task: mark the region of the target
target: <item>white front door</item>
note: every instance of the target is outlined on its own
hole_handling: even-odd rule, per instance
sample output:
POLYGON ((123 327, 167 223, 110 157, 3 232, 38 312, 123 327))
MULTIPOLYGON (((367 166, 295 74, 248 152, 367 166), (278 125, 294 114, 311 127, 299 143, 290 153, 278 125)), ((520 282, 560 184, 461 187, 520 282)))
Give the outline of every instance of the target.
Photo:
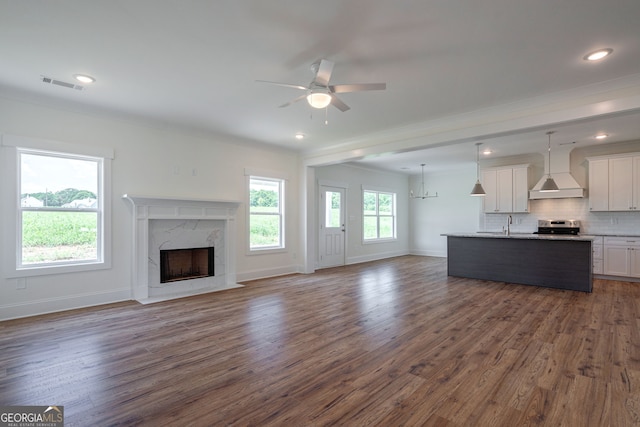
POLYGON ((319 245, 319 268, 345 265, 345 196, 346 192, 344 188, 327 186, 322 185, 320 188, 319 218, 320 222, 319 245))

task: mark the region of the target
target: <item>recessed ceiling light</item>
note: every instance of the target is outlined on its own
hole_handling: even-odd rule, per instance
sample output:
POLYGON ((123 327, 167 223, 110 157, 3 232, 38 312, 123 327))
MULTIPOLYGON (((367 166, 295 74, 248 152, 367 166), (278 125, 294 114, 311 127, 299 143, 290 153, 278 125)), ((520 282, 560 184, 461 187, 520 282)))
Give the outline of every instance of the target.
POLYGON ((584 56, 583 59, 589 61, 596 61, 601 59, 609 55, 613 52, 613 49, 609 48, 605 48, 607 49, 601 49, 590 53, 584 56))
POLYGON ((74 74, 73 77, 77 80, 83 83, 92 83, 96 81, 96 79, 88 75, 82 74, 74 74))
POLYGON ((608 137, 608 134, 599 134, 594 137, 597 139, 604 139, 608 137))
POLYGON ((296 132, 295 137, 298 140, 300 140, 304 139, 305 135, 302 133, 297 133, 296 132))
POLYGON ((483 155, 488 155, 492 154, 492 151, 491 150, 487 148, 488 149, 483 150, 483 155))

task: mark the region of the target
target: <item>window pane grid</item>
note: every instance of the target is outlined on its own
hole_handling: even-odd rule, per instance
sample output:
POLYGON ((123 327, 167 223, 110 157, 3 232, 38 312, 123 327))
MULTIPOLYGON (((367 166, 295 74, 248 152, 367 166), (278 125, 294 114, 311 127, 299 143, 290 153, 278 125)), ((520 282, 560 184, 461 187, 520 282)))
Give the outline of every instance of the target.
POLYGON ((18 236, 17 261, 17 268, 26 268, 93 263, 102 262, 103 222, 102 207, 102 159, 69 154, 32 150, 19 150, 18 210, 17 227, 18 236))
POLYGON ((279 249, 284 248, 284 234, 283 195, 284 180, 274 179, 250 177, 249 182, 249 250, 279 249))
POLYGON ((395 193, 381 192, 367 190, 363 190, 363 239, 369 241, 395 239, 395 193))

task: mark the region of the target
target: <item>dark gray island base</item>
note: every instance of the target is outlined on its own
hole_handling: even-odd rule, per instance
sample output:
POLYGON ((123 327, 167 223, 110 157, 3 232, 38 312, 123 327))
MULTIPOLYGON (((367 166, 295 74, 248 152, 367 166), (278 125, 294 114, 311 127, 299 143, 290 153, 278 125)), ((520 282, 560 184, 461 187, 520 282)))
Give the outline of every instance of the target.
POLYGON ((447 235, 448 275, 469 278, 538 286, 587 292, 592 292, 592 242, 588 239, 519 238, 511 236, 500 237, 458 236, 447 235))

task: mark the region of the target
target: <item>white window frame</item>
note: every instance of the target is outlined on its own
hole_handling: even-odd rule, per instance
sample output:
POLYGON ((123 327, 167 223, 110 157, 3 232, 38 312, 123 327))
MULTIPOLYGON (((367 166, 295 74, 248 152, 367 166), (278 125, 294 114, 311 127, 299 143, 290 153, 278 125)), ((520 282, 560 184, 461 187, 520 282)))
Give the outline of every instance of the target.
POLYGON ((250 169, 245 169, 247 196, 246 222, 247 238, 247 254, 251 255, 282 252, 286 252, 286 211, 285 207, 286 199, 285 197, 287 176, 276 172, 266 171, 261 171, 250 169), (251 247, 251 217, 250 204, 251 180, 253 179, 277 182, 279 185, 279 197, 278 212, 263 215, 275 215, 279 216, 280 232, 280 245, 251 247))
MULTIPOLYGON (((4 183, 0 189, 0 198, 3 202, 2 213, 9 219, 1 225, 4 235, 1 248, 3 267, 5 277, 25 277, 98 270, 111 268, 111 162, 114 150, 11 135, 3 135, 1 143, 3 172, 0 174, 4 183), (53 209, 39 208, 22 208, 20 201, 20 188, 21 182, 20 165, 22 153, 65 158, 85 159, 99 162, 99 187, 97 192, 98 206, 94 211, 98 214, 98 221, 97 260, 82 260, 62 261, 51 263, 22 264, 22 212, 26 210, 53 211, 53 209)), ((85 211, 85 209, 63 209, 57 208, 56 211, 85 211)))
POLYGON ((367 187, 363 186, 361 196, 362 194, 362 240, 364 245, 365 244, 386 242, 397 241, 397 192, 387 189, 367 187), (381 214, 379 211, 379 198, 380 194, 387 194, 392 196, 392 210, 391 214, 381 214), (373 215, 369 214, 365 214, 364 198, 365 192, 376 194, 376 214, 373 215), (392 218, 393 237, 380 237, 380 217, 388 218, 392 218), (377 237, 373 238, 365 238, 365 219, 375 217, 377 224, 377 237))

